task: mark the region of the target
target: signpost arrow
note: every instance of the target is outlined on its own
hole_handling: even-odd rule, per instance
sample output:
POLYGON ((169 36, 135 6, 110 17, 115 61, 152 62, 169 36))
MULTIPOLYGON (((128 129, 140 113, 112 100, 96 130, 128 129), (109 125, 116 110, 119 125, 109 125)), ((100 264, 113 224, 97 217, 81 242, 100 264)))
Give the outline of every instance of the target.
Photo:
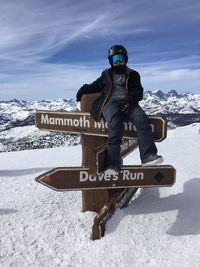
POLYGON ((143 187, 172 186, 175 181, 175 170, 173 166, 169 165, 151 166, 145 167, 138 165, 133 166, 122 166, 121 172, 117 175, 110 176, 105 174, 93 176, 89 174, 89 168, 83 167, 62 167, 53 169, 43 174, 36 178, 36 181, 53 189, 58 191, 77 190, 102 189, 106 189, 138 187, 143 187))
MULTIPOLYGON (((136 140, 132 139, 123 138, 121 146, 121 157, 123 158, 125 157, 132 152, 138 147, 138 142, 136 140)), ((106 161, 105 163, 107 149, 107 145, 105 145, 105 146, 97 150, 96 155, 97 164, 96 162, 97 170, 95 171, 99 174, 101 174, 105 169, 106 161)))
MULTIPOLYGON (((49 111, 41 110, 36 112, 35 119, 36 126, 41 130, 60 131, 71 133, 79 133, 87 135, 102 136, 107 136, 107 123, 103 119, 99 122, 94 121, 91 116, 89 112, 78 112, 56 111, 49 111)), ((148 116, 154 137, 155 141, 160 142, 166 138, 167 130, 167 122, 165 117, 159 116, 148 116)), ((137 135, 135 127, 132 122, 124 122, 124 137, 131 138, 136 138, 137 135)))

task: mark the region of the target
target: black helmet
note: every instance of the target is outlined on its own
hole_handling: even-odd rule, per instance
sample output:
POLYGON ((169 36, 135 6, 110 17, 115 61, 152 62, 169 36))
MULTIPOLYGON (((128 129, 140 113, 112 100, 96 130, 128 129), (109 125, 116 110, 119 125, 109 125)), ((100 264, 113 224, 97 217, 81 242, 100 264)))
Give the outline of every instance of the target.
POLYGON ((108 51, 108 57, 110 64, 111 62, 111 56, 114 56, 112 55, 123 53, 125 56, 125 63, 129 62, 128 61, 128 56, 127 51, 125 47, 121 45, 113 45, 108 51))

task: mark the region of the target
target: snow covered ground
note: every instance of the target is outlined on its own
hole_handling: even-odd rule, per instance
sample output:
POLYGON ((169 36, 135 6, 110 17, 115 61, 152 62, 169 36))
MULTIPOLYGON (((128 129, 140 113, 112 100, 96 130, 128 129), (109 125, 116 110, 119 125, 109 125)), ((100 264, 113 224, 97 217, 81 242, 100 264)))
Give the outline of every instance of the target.
MULTIPOLYGON (((5 153, 0 153, 0 267, 49 266, 57 267, 78 266, 138 267, 142 266, 183 267, 200 267, 200 261, 200 124, 194 124, 188 126, 169 131, 167 140, 157 144, 160 153, 164 156, 166 164, 172 164, 177 170, 177 181, 173 187, 144 189, 139 197, 125 209, 117 211, 107 224, 105 236, 99 240, 93 242, 90 238, 91 228, 95 214, 91 212, 82 213, 81 192, 67 192, 63 193, 54 191, 35 182, 34 178, 40 174, 54 167, 63 166, 76 166, 81 164, 81 146, 37 150, 5 153)), ((128 156, 124 161, 125 164, 140 164, 138 151, 128 156)))

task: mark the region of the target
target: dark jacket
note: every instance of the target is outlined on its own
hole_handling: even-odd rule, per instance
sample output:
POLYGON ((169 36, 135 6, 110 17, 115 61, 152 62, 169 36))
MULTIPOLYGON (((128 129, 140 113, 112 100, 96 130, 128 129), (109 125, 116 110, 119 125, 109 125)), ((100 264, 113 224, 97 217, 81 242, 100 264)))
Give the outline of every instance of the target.
MULTIPOLYGON (((88 94, 97 92, 101 92, 100 96, 96 99, 92 105, 92 107, 90 112, 93 118, 97 121, 99 121, 101 117, 103 108, 108 100, 112 90, 112 70, 111 68, 102 72, 101 76, 95 81, 93 83, 89 84, 85 84, 81 87, 77 93, 76 98, 77 96, 77 101, 80 101, 83 94, 88 94)), ((127 92, 127 96, 125 100, 127 102, 132 105, 132 104, 136 104, 142 99, 143 95, 143 88, 140 81, 140 76, 138 72, 127 67, 126 66, 125 75, 125 87, 127 92)))

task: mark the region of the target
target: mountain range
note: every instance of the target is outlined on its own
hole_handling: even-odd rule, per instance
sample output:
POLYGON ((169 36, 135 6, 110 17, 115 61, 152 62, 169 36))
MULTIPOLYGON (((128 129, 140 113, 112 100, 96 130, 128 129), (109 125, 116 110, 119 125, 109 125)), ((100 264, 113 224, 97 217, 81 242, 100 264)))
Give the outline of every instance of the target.
MULTIPOLYGON (((33 102, 14 99, 9 101, 0 101, 0 152, 24 150, 28 149, 45 148, 66 145, 75 145, 80 143, 80 135, 75 135, 62 133, 43 131, 38 130, 34 125, 35 123, 34 117, 36 110, 55 110, 76 111, 80 111, 80 105, 75 100, 71 99, 41 100, 31 101, 33 102)), ((169 121, 168 125, 169 129, 190 124, 194 122, 200 122, 200 94, 193 94, 189 93, 179 94, 174 90, 172 90, 167 93, 162 92, 161 90, 154 91, 156 92, 148 91, 144 92, 144 97, 140 104, 144 109, 148 115, 165 115, 169 121)))

